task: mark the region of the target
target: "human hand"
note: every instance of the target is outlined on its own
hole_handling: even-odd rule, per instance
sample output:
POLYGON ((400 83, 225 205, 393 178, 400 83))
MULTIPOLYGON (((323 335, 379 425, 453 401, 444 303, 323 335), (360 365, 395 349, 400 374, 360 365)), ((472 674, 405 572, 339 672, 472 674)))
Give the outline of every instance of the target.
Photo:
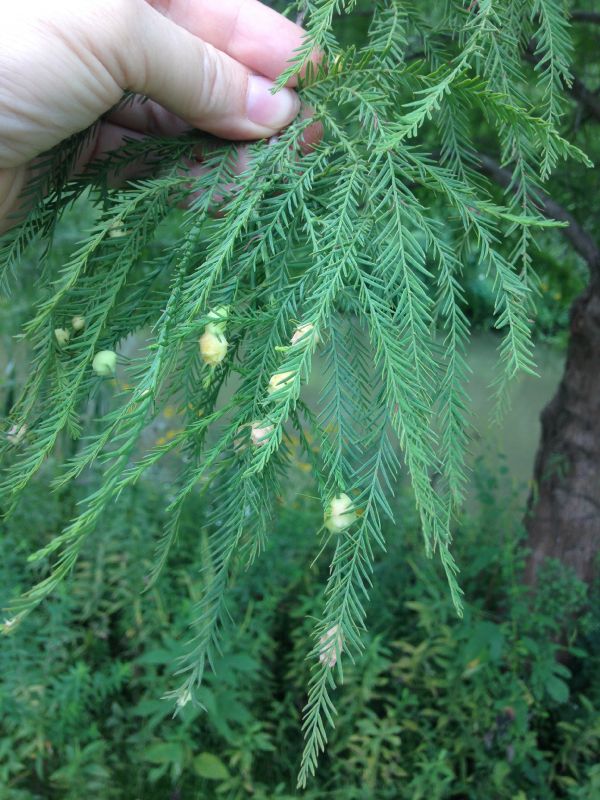
POLYGON ((20 0, 0 12, 0 232, 16 206, 36 157, 73 133, 85 129, 118 102, 126 89, 151 98, 148 102, 135 101, 104 119, 82 154, 79 167, 124 143, 124 139, 149 134, 174 135, 192 127, 226 138, 250 140, 270 136, 289 124, 299 111, 299 99, 291 87, 271 95, 270 88, 302 40, 302 28, 255 0, 53 0, 20 0))

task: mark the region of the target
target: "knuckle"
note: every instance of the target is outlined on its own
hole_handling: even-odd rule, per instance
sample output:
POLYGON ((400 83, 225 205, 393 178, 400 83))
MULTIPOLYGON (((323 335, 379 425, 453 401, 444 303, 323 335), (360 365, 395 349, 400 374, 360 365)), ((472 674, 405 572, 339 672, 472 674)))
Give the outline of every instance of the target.
POLYGON ((98 60, 111 76, 123 89, 128 87, 139 78, 138 73, 145 69, 138 35, 145 4, 143 0, 95 0, 86 5, 86 16, 80 15, 81 37, 88 51, 98 60))
POLYGON ((219 57, 215 49, 208 44, 202 47, 201 58, 202 62, 198 93, 198 99, 203 115, 210 115, 219 108, 223 88, 221 84, 221 71, 219 67, 219 57))
POLYGON ((139 29, 139 20, 143 18, 143 2, 139 0, 110 0, 108 4, 100 3, 105 9, 98 11, 108 16, 107 35, 108 33, 107 51, 110 56, 115 75, 123 88, 129 88, 144 78, 147 67, 138 35, 139 29))

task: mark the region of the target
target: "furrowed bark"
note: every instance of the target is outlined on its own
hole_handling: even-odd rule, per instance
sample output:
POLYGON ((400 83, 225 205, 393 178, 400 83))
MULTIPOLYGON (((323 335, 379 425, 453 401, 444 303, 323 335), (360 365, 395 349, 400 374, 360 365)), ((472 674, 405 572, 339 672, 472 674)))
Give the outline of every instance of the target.
MULTIPOLYGON (((530 554, 525 578, 533 586, 539 565, 547 558, 557 558, 574 569, 580 579, 590 582, 597 572, 600 547, 600 247, 567 210, 546 195, 539 195, 539 209, 545 216, 569 223, 562 233, 587 263, 591 282, 574 303, 570 315, 570 334, 564 374, 556 394, 541 414, 542 431, 535 462, 532 489, 529 497, 525 522, 529 537, 530 554)), ((503 187, 509 186, 512 172, 501 167, 491 158, 481 154, 481 169, 503 187)))

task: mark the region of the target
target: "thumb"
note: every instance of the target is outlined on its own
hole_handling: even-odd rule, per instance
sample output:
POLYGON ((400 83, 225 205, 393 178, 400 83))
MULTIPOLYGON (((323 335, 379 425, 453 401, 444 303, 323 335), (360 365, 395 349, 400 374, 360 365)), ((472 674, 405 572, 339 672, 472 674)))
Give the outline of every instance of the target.
POLYGON ((285 88, 272 95, 271 91, 273 84, 269 79, 250 73, 247 68, 232 58, 160 14, 144 2, 136 43, 125 55, 125 67, 131 89, 150 97, 197 128, 221 137, 233 139, 255 139, 271 136, 291 122, 300 110, 300 100, 293 90, 285 88))

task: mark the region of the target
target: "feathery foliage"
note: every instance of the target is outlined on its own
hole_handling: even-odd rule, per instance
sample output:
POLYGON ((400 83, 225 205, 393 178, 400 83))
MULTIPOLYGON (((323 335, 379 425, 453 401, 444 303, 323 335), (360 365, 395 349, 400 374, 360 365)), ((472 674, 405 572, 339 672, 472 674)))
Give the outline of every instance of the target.
POLYGON ((316 557, 331 559, 324 604, 309 657, 313 665, 304 720, 306 743, 298 784, 304 787, 327 741, 327 724, 334 724, 333 688, 343 677, 343 661, 359 656, 375 551, 383 548, 382 519, 392 517, 390 498, 403 470, 410 477, 427 553, 440 557, 457 613, 461 614, 461 592, 451 548, 453 519, 464 497, 469 421, 465 357, 470 328, 462 306, 461 259, 475 256, 494 281, 499 348, 498 397, 501 402, 509 379, 534 369, 529 329, 535 280, 530 253, 536 229, 552 225, 538 213, 535 194, 561 158, 587 159, 559 134, 563 86, 570 82, 569 24, 560 4, 548 1, 480 0, 468 5, 452 0, 430 6, 397 0, 369 3, 369 29, 362 40, 343 48, 336 35, 340 16, 358 9, 352 0, 304 2, 308 36, 279 83, 300 72, 313 50, 323 52, 322 62, 300 78, 300 95, 313 112, 312 120, 299 118, 277 138, 247 146, 247 168, 239 172, 238 147, 195 136, 132 142, 79 177, 70 170, 88 131, 48 153, 46 174, 28 193, 29 216, 0 242, 0 264, 5 288, 27 250, 47 254, 62 215, 84 194, 94 208, 95 220, 65 264, 55 272, 46 265, 38 308, 24 330, 32 351, 30 375, 6 423, 24 436, 8 435, 2 445, 5 468, 0 489, 8 511, 64 435, 79 441, 56 483, 63 487, 100 462, 103 484, 85 499, 64 532, 32 557, 46 566, 40 582, 14 601, 15 621, 34 609, 74 567, 84 542, 122 494, 162 458, 176 458, 180 475, 164 497, 168 521, 148 581, 157 581, 177 540, 182 510, 193 492, 211 493, 213 510, 198 526, 209 535, 204 594, 194 609, 190 647, 178 666, 184 682, 172 695, 180 707, 195 699, 207 664, 213 664, 227 615, 227 589, 234 572, 260 556, 286 479, 293 428, 307 452, 329 535, 315 542, 316 557), (477 130, 483 131, 514 175, 504 203, 496 201, 477 169, 477 130), (147 431, 167 403, 180 410, 181 428, 170 441, 149 448, 147 431), (119 360, 118 382, 92 366, 98 351, 119 351, 132 335, 145 340, 133 358, 119 360), (160 173, 110 190, 107 177, 142 157, 160 166, 160 173), (317 408, 307 406, 304 394, 317 356, 327 377, 317 408), (104 383, 112 389, 111 409, 91 420, 87 410, 104 383), (161 249, 161 224, 171 216, 180 216, 177 246, 161 249), (303 134, 313 120, 323 124, 323 140, 305 153, 303 134), (54 333, 77 315, 86 321, 65 343, 54 333), (201 149, 205 168, 199 178, 184 167, 201 149), (535 72, 523 58, 534 40, 535 72), (177 207, 191 197, 185 214, 177 207))

